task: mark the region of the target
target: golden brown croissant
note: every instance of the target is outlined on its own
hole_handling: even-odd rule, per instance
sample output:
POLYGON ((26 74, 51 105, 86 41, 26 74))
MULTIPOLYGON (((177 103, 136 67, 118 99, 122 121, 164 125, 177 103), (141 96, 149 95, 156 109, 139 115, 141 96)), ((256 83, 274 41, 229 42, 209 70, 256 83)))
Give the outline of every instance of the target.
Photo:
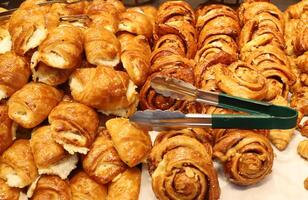
POLYGON ((110 136, 107 130, 100 128, 98 132, 98 136, 92 145, 89 152, 84 158, 82 164, 83 164, 83 168, 88 175, 96 181, 101 184, 105 184, 111 181, 126 169, 126 165, 122 161, 119 156, 114 146, 110 136))
POLYGON ((0 196, 1 200, 19 200, 20 192, 21 191, 17 188, 12 187, 8 186, 4 180, 0 179, 0 196))
POLYGON ((107 199, 107 187, 103 185, 101 185, 97 183, 88 176, 85 172, 81 171, 74 175, 73 177, 70 181, 70 186, 72 194, 72 200, 96 200, 100 199, 105 200, 107 199))
POLYGON ((1 137, 0 144, 0 154, 1 156, 2 152, 6 150, 13 142, 14 139, 15 141, 16 129, 16 124, 9 118, 8 113, 8 106, 4 104, 1 104, 0 107, 0 139, 1 137))
POLYGON ((48 120, 51 125, 51 129, 56 132, 53 137, 57 143, 64 147, 65 150, 71 154, 78 153, 85 154, 88 152, 89 148, 95 139, 97 131, 99 124, 99 120, 98 116, 95 111, 91 108, 83 104, 75 102, 67 102, 63 101, 51 111, 48 117, 48 120))
POLYGON ((84 12, 88 14, 98 14, 106 12, 113 13, 111 14, 115 13, 117 15, 125 11, 126 9, 122 2, 123 1, 115 0, 94 0, 89 3, 84 12))
POLYGON ((115 34, 118 30, 118 28, 119 20, 117 16, 112 15, 112 13, 106 12, 102 12, 102 13, 91 15, 89 15, 91 21, 89 25, 89 27, 94 28, 103 28, 115 34))
POLYGON ((302 141, 298 144, 297 151, 300 156, 306 159, 308 159, 308 140, 304 140, 302 141))
POLYGON ((185 135, 177 135, 155 144, 150 155, 149 162, 149 169, 152 176, 152 187, 155 194, 158 199, 168 199, 172 196, 172 199, 200 199, 217 200, 219 199, 220 191, 216 173, 211 159, 211 152, 208 152, 208 149, 204 147, 202 143, 195 139, 185 135))
POLYGON ((307 0, 303 0, 291 5, 286 9, 284 13, 285 19, 286 20, 295 19, 299 19, 305 16, 306 9, 308 5, 308 1, 307 0))
POLYGON ((38 53, 39 55, 32 57, 34 58, 30 61, 34 63, 42 62, 51 67, 62 69, 68 69, 75 68, 79 66, 81 62, 81 55, 83 51, 83 40, 84 40, 82 31, 78 28, 68 23, 65 23, 60 25, 56 28, 49 32, 48 37, 42 43, 39 47, 38 53))
POLYGON ((83 14, 83 13, 85 9, 89 3, 88 1, 81 1, 81 2, 65 4, 67 3, 53 3, 50 8, 49 11, 49 12, 53 13, 57 13, 59 16, 63 16, 76 15, 83 14))
POLYGON ((53 136, 58 134, 52 130, 50 126, 43 126, 33 131, 30 141, 30 144, 36 166, 37 166, 39 174, 52 174, 57 175, 65 180, 72 170, 76 168, 76 165, 78 161, 77 155, 73 155, 71 156, 66 153, 62 146, 58 144, 54 141, 53 136), (48 151, 44 151, 41 149, 48 149, 48 151))
POLYGON ((113 33, 103 28, 100 28, 96 27, 94 28, 88 28, 85 32, 85 50, 87 59, 91 64, 96 65, 103 65, 113 67, 120 63, 120 55, 121 47, 120 43, 116 37, 113 33))
POLYGON ((151 22, 153 29, 154 29, 156 17, 157 15, 157 9, 153 6, 146 5, 144 6, 134 7, 127 9, 130 10, 134 10, 138 12, 140 12, 146 15, 151 22))
POLYGON ((70 84, 71 94, 74 99, 89 106, 91 106, 106 114, 112 114, 125 117, 129 116, 135 112, 139 100, 138 98, 138 94, 135 90, 135 85, 129 78, 126 72, 116 71, 109 67, 99 66, 95 68, 88 68, 78 69, 72 74, 70 84))
POLYGON ((12 40, 9 32, 7 28, 8 27, 4 27, 0 26, 0 54, 3 54, 7 52, 11 51, 12 47, 12 40))
MULTIPOLYGON (((304 120, 306 121, 300 123, 299 125, 299 129, 302 136, 307 137, 308 137, 308 120, 304 120)), ((298 114, 300 115, 300 113, 298 114)), ((298 117, 300 118, 300 116, 298 117)))
POLYGON ((0 100, 9 97, 15 92, 24 86, 28 81, 28 79, 30 75, 30 70, 26 60, 22 57, 16 55, 16 54, 9 52, 8 52, 4 54, 0 54, 0 100))
POLYGON ((150 152, 152 146, 150 137, 147 131, 143 129, 137 125, 133 123, 129 122, 129 120, 124 118, 114 118, 106 121, 106 127, 110 135, 114 145, 120 157, 129 167, 133 167, 145 160, 150 152))
POLYGON ((8 102, 9 109, 8 113, 10 118, 12 119, 20 125, 25 128, 32 128, 36 126, 46 119, 49 113, 61 100, 63 95, 60 91, 53 87, 40 83, 29 83, 12 95, 8 102))
POLYGON ((59 200, 57 199, 66 200, 71 200, 72 198, 70 187, 68 181, 64 180, 63 181, 60 177, 56 176, 42 175, 32 187, 33 191, 31 191, 31 200, 59 200))
POLYGON ((27 140, 19 139, 14 142, 13 145, 8 148, 2 155, 0 159, 0 178, 6 181, 9 186, 14 187, 22 188, 29 185, 37 178, 38 174, 31 150, 29 141, 27 140))
POLYGON ((214 152, 214 156, 220 160, 224 165, 225 174, 229 179, 232 182, 239 185, 251 185, 259 182, 265 178, 271 171, 274 157, 273 150, 267 138, 262 135, 249 130, 235 130, 230 132, 221 138, 215 145, 213 150, 214 152))
MULTIPOLYGON (((296 32, 296 36, 294 42, 294 51, 296 55, 300 55, 307 51, 308 51, 308 24, 307 22, 308 18, 304 19, 303 19, 298 22, 296 32)), ((307 7, 308 9, 308 4, 307 7)))
POLYGON ((140 35, 133 38, 129 41, 122 43, 121 44, 122 49, 120 50, 122 51, 121 56, 121 61, 123 66, 127 72, 131 80, 138 86, 142 86, 146 80, 150 70, 150 63, 151 49, 149 45, 148 41, 145 37, 145 36, 140 35))
POLYGON ((297 91, 292 94, 291 101, 290 103, 291 107, 295 108, 303 114, 306 115, 308 115, 308 89, 307 87, 303 87, 299 90, 297 91))
POLYGON ((136 167, 132 168, 129 168, 113 181, 109 184, 108 189, 108 193, 107 200, 114 200, 118 199, 125 200, 137 200, 139 199, 139 195, 141 182, 141 170, 136 167))
POLYGON ((233 63, 227 67, 219 67, 215 69, 216 71, 215 76, 217 85, 220 90, 228 94, 235 96, 239 96, 239 97, 252 99, 261 100, 266 97, 267 91, 267 83, 266 78, 259 72, 261 71, 256 70, 253 66, 241 61, 233 63))

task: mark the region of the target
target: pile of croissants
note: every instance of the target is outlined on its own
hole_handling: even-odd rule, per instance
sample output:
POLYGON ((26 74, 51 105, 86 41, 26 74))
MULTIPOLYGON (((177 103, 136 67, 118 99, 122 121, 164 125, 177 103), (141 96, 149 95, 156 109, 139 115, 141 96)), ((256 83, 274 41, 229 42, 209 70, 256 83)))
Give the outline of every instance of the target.
MULTIPOLYGON (((278 150, 285 150, 292 138, 295 130, 253 130, 194 128, 159 132, 152 144, 149 131, 127 119, 138 110, 155 109, 208 114, 236 114, 236 111, 175 99, 158 94, 151 86, 151 80, 158 75, 176 78, 192 84, 203 90, 221 92, 240 97, 270 102, 274 104, 293 107, 299 111, 298 127, 303 136, 308 137, 308 122, 304 116, 308 114, 308 0, 303 0, 289 7, 284 13, 267 0, 246 0, 236 10, 221 4, 203 4, 194 10, 186 1, 166 1, 157 8, 150 6, 143 6, 126 8, 120 0, 97 0, 72 3, 57 3, 42 5, 47 0, 25 0, 9 19, 0 21, 0 200, 95 200, 99 199, 114 200, 137 200, 140 192, 141 178, 140 164, 146 164, 151 177, 153 191, 158 199, 165 200, 199 199, 216 200, 220 199, 220 188, 213 160, 218 160, 224 168, 225 175, 232 184, 243 186, 253 185, 260 182, 271 173, 274 157, 272 143, 278 150)), ((298 145, 298 153, 308 160, 308 139, 298 145)))

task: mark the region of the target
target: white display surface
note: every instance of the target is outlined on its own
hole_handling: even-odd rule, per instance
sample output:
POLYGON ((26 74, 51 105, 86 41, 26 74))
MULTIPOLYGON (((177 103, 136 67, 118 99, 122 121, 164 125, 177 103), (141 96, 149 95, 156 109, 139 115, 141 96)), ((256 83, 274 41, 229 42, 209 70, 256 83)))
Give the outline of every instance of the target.
MULTIPOLYGON (((308 161, 300 157, 297 153, 297 144, 304 139, 299 132, 296 131, 292 140, 286 150, 279 152, 274 146, 275 155, 272 173, 266 177, 263 181, 256 185, 248 187, 243 187, 237 186, 227 181, 224 175, 220 164, 215 161, 215 166, 218 171, 219 181, 221 192, 220 200, 225 200, 308 200, 308 191, 304 187, 304 181, 308 176, 308 161)), ((157 200, 152 190, 151 182, 151 178, 144 163, 142 170, 142 174, 141 189, 139 199, 142 200, 157 200)), ((153 142, 157 134, 156 132, 150 132, 153 142)))

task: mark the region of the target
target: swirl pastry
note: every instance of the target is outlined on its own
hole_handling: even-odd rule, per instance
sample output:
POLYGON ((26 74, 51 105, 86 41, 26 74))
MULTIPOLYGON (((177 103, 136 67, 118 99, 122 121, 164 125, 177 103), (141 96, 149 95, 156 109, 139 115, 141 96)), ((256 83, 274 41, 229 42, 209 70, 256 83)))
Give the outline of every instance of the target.
POLYGON ((78 161, 77 155, 69 155, 65 151, 62 146, 56 143, 53 138, 57 133, 52 130, 50 126, 43 126, 33 131, 30 141, 30 144, 34 159, 34 161, 38 169, 38 174, 50 174, 57 175, 63 179, 66 179, 72 170, 75 169, 78 161), (48 149, 48 151, 42 151, 42 149, 48 149))
POLYGON ((126 200, 138 200, 140 191, 141 179, 141 170, 136 167, 132 168, 129 168, 124 172, 115 180, 109 184, 108 189, 108 193, 107 200, 113 200, 117 199, 126 200))
POLYGON ((147 131, 142 129, 142 128, 133 123, 129 122, 129 120, 124 118, 114 118, 106 121, 106 127, 109 132, 115 148, 118 152, 119 156, 129 167, 133 167, 137 165, 146 159, 151 150, 152 145, 151 144, 151 140, 149 135, 147 131))
POLYGON ((95 139, 97 131, 99 124, 99 120, 98 116, 95 111, 91 108, 83 104, 75 102, 67 102, 63 101, 51 111, 48 117, 49 123, 51 124, 51 128, 55 133, 53 137, 57 143, 64 147, 65 150, 71 154, 78 153, 85 154, 88 152, 89 148, 95 139))
POLYGON ((85 172, 81 171, 74 175, 73 177, 70 181, 70 186, 72 194, 72 200, 94 200, 101 199, 105 200, 107 197, 107 190, 106 186, 98 184, 88 176, 85 172))
POLYGON ((300 156, 306 159, 308 159, 308 140, 304 140, 302 141, 298 144, 297 151, 300 156))
POLYGON ((28 79, 30 75, 30 70, 28 65, 26 61, 23 57, 17 56, 16 54, 9 52, 8 52, 4 54, 0 54, 0 100, 9 97, 15 92, 24 86, 28 81, 28 79))
POLYGON ((156 42, 154 47, 154 51, 152 53, 152 58, 154 57, 158 57, 168 55, 174 55, 172 54, 180 55, 183 57, 185 57, 186 53, 187 52, 186 47, 182 40, 180 36, 173 34, 168 34, 161 36, 156 42))
POLYGON ((149 169, 152 176, 152 185, 154 193, 158 199, 204 199, 215 200, 219 199, 220 191, 216 173, 211 159, 211 153, 197 140, 188 136, 182 135, 178 135, 162 141, 154 146, 150 155, 149 162, 149 169))
POLYGON ((68 181, 60 179, 62 178, 55 176, 44 175, 40 177, 39 178, 36 183, 32 184, 29 190, 33 190, 30 193, 28 190, 28 194, 30 194, 31 198, 31 200, 52 199, 70 200, 72 199, 71 190, 68 181))
POLYGON ((301 89, 297 91, 292 94, 291 101, 290 103, 291 107, 295 108, 303 114, 306 115, 308 115, 308 88, 306 87, 302 87, 301 89))
POLYGON ((110 136, 107 130, 101 128, 98 132, 98 136, 92 145, 89 152, 83 159, 83 168, 88 175, 96 181, 101 184, 105 184, 111 182, 115 178, 127 168, 120 158, 118 153, 114 146, 110 136))
POLYGON ((4 152, 0 158, 0 178, 6 181, 9 187, 13 187, 22 188, 31 184, 35 180, 38 175, 37 169, 35 164, 31 150, 29 141, 21 139, 15 141, 12 146, 11 146, 4 152))
POLYGON ((217 68, 215 69, 217 70, 215 74, 216 79, 216 83, 219 89, 224 92, 231 95, 246 98, 258 100, 262 100, 266 96, 267 92, 267 82, 264 76, 257 70, 252 66, 240 61, 237 62, 233 63, 230 66, 217 68))
POLYGON ((116 71, 110 67, 99 66, 95 68, 88 68, 78 69, 72 74, 70 84, 71 94, 74 99, 86 105, 91 106, 106 114, 112 114, 125 117, 129 116, 135 112, 139 100, 138 98, 138 94, 135 90, 135 85, 129 78, 126 72, 116 71))
POLYGON ((4 104, 2 105, 0 105, 0 139, 1 137, 0 144, 0 156, 13 142, 14 139, 15 141, 16 129, 16 124, 9 118, 8 113, 8 106, 4 104))
POLYGON ((100 28, 96 27, 94 28, 88 28, 85 32, 85 50, 87 59, 91 64, 96 65, 103 65, 113 67, 120 63, 120 51, 121 46, 120 43, 116 37, 113 33, 103 28, 100 28))
POLYGON ((224 165, 225 174, 227 175, 230 181, 236 184, 241 185, 251 185, 259 182, 265 178, 271 171, 274 157, 273 150, 267 138, 259 134, 252 131, 244 130, 235 130, 230 132, 221 138, 215 145, 213 149, 215 157, 219 159, 224 165))
POLYGON ((2 27, 0 24, 0 54, 3 54, 7 52, 11 51, 12 47, 12 40, 9 32, 7 28, 8 27, 2 27))
MULTIPOLYGON (((78 28, 72 25, 68 24, 62 24, 54 29, 49 33, 47 38, 42 43, 39 47, 38 51, 39 55, 34 57, 31 62, 42 62, 51 67, 62 69, 69 69, 78 67, 81 62, 81 55, 83 51, 83 40, 84 40, 82 31, 78 28), (34 61, 34 59, 35 58, 38 60, 34 61)), ((35 67, 30 67, 33 68, 35 67)))
POLYGON ((4 180, 0 179, 0 196, 1 200, 19 200, 20 192, 21 191, 17 188, 11 187, 8 186, 4 180))
POLYGON ((124 46, 121 42, 122 50, 121 57, 121 61, 123 66, 127 72, 131 80, 138 86, 142 86, 146 80, 147 77, 150 70, 150 63, 151 49, 149 45, 148 41, 144 36, 140 35, 139 35, 124 43, 124 46))
POLYGON ((10 118, 12 119, 20 125, 25 128, 32 128, 36 126, 42 122, 46 119, 50 111, 61 101, 63 94, 57 89, 47 85, 40 83, 29 83, 12 95, 8 102, 8 106, 9 108, 8 113, 10 118))

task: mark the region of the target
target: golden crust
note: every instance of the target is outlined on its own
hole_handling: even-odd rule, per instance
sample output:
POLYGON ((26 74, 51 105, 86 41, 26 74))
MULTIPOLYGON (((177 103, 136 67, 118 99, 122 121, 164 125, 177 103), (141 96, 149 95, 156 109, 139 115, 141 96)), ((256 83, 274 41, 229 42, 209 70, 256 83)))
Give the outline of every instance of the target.
POLYGON ((291 107, 295 108, 303 114, 306 115, 308 115, 308 89, 307 87, 303 87, 299 90, 297 91, 292 94, 291 101, 290 103, 291 107))
POLYGON ((306 159, 308 159, 308 140, 304 140, 302 141, 298 144, 297 151, 300 156, 306 159))
POLYGON ((8 186, 4 180, 0 179, 0 194, 1 200, 17 200, 19 199, 19 195, 20 191, 18 188, 10 187, 8 186))
POLYGON ((14 139, 15 139, 15 134, 16 128, 12 120, 9 118, 8 113, 8 106, 4 104, 2 105, 0 105, 0 139, 1 137, 0 144, 0 155, 12 144, 14 139))

